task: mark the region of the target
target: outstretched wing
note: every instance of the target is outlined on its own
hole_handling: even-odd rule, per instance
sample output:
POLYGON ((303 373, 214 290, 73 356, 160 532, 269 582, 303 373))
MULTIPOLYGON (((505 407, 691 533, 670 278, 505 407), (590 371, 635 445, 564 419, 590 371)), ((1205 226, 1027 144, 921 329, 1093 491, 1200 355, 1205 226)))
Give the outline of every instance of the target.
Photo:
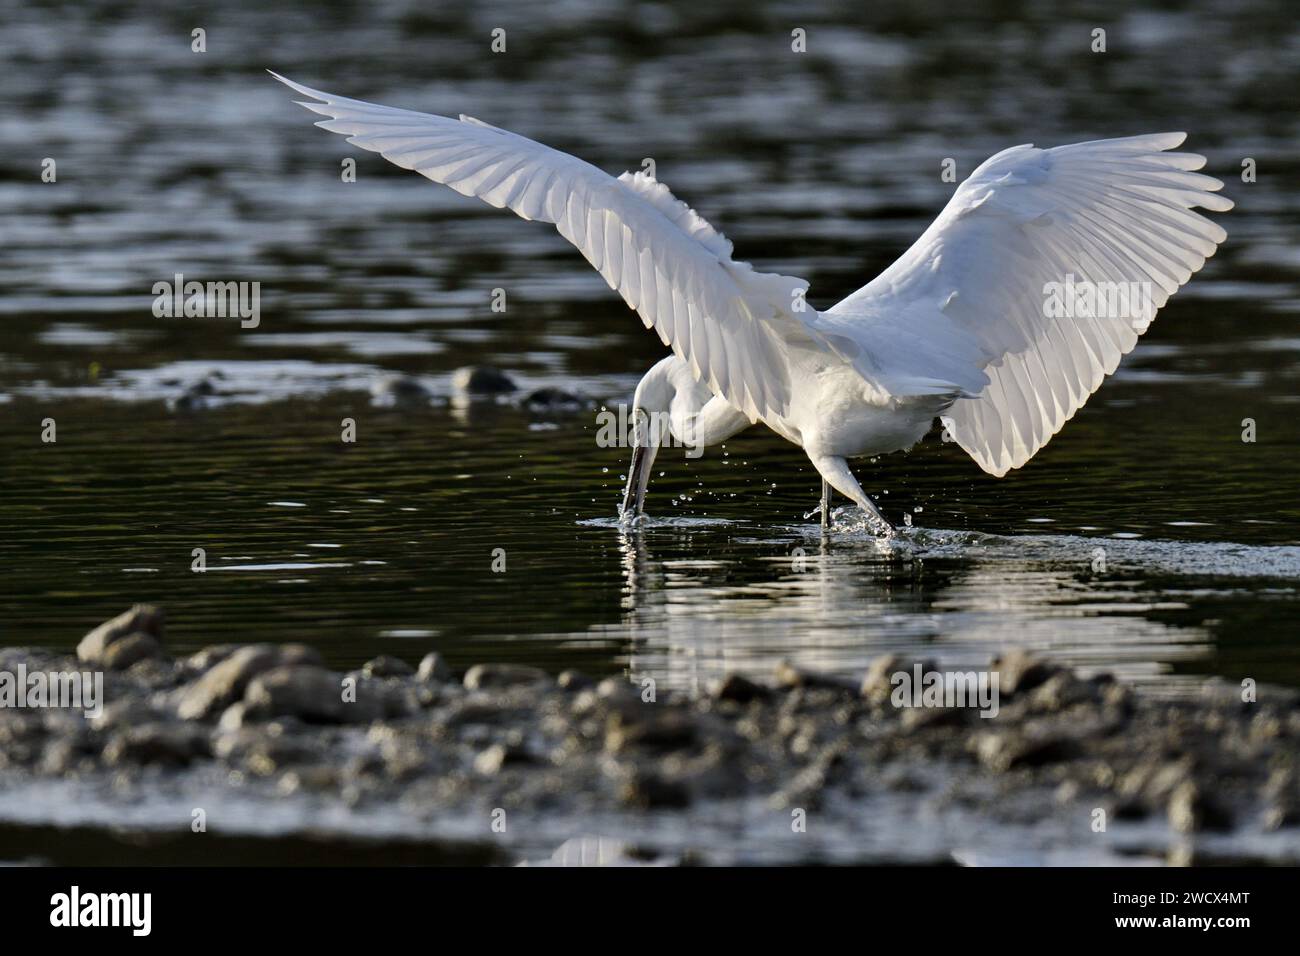
POLYGON ((396 165, 518 215, 555 224, 560 234, 579 249, 602 276, 708 387, 754 420, 787 412, 791 396, 789 351, 800 348, 825 349, 801 318, 805 280, 755 271, 749 264, 732 260, 732 244, 661 184, 641 173, 612 177, 580 159, 471 118, 453 119, 351 100, 301 86, 273 73, 279 81, 315 101, 300 104, 328 119, 315 125, 347 136, 351 144, 377 152, 396 165))
POLYGON ((943 420, 955 440, 989 473, 999 476, 1026 463, 1078 410, 1146 330, 1157 309, 1200 268, 1226 236, 1225 230, 1192 209, 1229 210, 1234 203, 1216 193, 1222 182, 1194 172, 1206 163, 1200 155, 1167 152, 1184 142, 1181 132, 1082 143, 1043 150, 1026 145, 999 152, 975 170, 920 239, 884 273, 821 316, 854 336, 895 379, 940 374, 959 384, 969 397, 958 398, 943 420), (1090 288, 1098 297, 1092 310, 1084 297, 1090 288))

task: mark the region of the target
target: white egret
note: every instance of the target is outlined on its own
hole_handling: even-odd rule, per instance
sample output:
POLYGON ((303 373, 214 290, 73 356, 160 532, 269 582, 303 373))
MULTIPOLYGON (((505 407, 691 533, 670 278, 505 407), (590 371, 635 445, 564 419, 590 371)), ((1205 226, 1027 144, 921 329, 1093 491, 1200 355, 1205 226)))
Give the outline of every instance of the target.
POLYGON ((987 472, 998 477, 1025 464, 1077 412, 1148 327, 1157 309, 1201 267, 1227 233, 1193 208, 1227 211, 1233 202, 1216 194, 1222 182, 1194 172, 1206 163, 1200 155, 1172 152, 1186 134, 1159 133, 1040 149, 1026 144, 1002 151, 977 167, 915 244, 876 278, 825 312, 807 305, 805 280, 758 271, 732 258, 732 244, 664 186, 642 172, 612 177, 580 159, 467 116, 454 119, 382 106, 312 90, 276 75, 277 79, 314 101, 300 104, 327 118, 316 125, 461 193, 555 225, 715 397, 803 448, 825 483, 853 500, 882 534, 891 529, 848 468, 847 459, 910 448, 940 419, 949 435, 987 472))

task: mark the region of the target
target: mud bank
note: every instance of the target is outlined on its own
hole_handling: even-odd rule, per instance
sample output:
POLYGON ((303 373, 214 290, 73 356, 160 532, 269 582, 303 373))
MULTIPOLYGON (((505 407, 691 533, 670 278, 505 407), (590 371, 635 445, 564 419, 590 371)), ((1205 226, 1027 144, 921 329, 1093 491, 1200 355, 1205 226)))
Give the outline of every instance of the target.
POLYGON ((852 685, 782 665, 765 681, 733 675, 699 698, 655 691, 652 686, 487 662, 455 675, 434 652, 417 664, 383 656, 348 674, 329 671, 314 648, 302 645, 220 645, 178 660, 167 654, 161 610, 140 605, 84 636, 75 657, 22 648, 0 648, 0 673, 102 672, 103 709, 0 707, 0 820, 30 858, 42 858, 35 835, 58 826, 184 837, 187 859, 200 864, 247 839, 436 843, 460 848, 447 858, 503 862, 590 859, 618 862, 970 861, 975 862, 1221 862, 1300 859, 1300 694, 1279 688, 1211 685, 1196 699, 1169 701, 1146 696, 1105 675, 1083 679, 1064 667, 1010 649, 989 666, 999 682, 997 714, 984 718, 976 707, 897 707, 896 676, 926 663, 883 657, 852 685))

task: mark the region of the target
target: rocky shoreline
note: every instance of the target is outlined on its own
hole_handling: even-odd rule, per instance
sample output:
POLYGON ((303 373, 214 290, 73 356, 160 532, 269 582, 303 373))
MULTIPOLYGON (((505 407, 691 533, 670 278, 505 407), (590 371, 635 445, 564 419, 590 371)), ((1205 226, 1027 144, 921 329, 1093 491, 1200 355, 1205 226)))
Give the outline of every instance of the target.
MULTIPOLYGON (((999 678, 1000 706, 991 718, 970 707, 896 707, 891 677, 922 663, 881 657, 856 685, 783 666, 765 683, 734 674, 699 698, 659 692, 615 677, 596 681, 571 671, 555 676, 527 666, 485 663, 454 675, 436 652, 417 664, 383 656, 348 674, 330 671, 313 648, 302 645, 220 645, 177 660, 166 654, 162 611, 139 605, 84 636, 74 658, 38 649, 0 648, 0 672, 102 671, 104 702, 96 716, 59 708, 0 708, 0 793, 51 781, 93 786, 126 800, 151 789, 238 794, 273 806, 300 801, 358 809, 398 807, 412 820, 432 823, 455 816, 463 839, 537 845, 597 819, 646 843, 644 823, 651 818, 684 860, 750 859, 755 853, 690 853, 696 834, 730 816, 741 841, 767 840, 787 862, 819 856, 798 842, 800 833, 832 834, 839 860, 897 858, 912 837, 938 863, 962 837, 936 837, 924 821, 965 820, 959 827, 1049 825, 1079 848, 1120 846, 1122 834, 1139 835, 1137 852, 1179 863, 1199 860, 1198 841, 1220 837, 1237 841, 1218 856, 1254 857, 1263 846, 1277 859, 1292 860, 1300 843, 1300 694, 1283 688, 1210 685, 1194 700, 1165 700, 1146 696, 1105 675, 1084 679, 1066 668, 1012 649, 990 665, 999 678), (916 832, 881 835, 883 801, 907 809, 916 832), (542 837, 538 820, 556 824, 542 837)), ((184 832, 193 829, 189 814, 154 823, 184 832)), ((717 833, 703 841, 718 849, 717 833)))

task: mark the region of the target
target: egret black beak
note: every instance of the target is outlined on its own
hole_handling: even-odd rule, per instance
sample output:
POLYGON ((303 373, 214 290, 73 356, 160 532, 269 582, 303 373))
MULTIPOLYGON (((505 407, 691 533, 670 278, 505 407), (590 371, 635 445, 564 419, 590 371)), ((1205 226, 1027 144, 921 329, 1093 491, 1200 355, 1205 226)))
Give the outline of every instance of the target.
POLYGON ((650 470, 654 456, 651 449, 643 444, 638 444, 634 447, 627 478, 627 483, 620 515, 626 519, 638 517, 643 513, 645 496, 650 474, 650 470))
POLYGON ((624 520, 632 520, 644 514, 644 503, 653 464, 659 448, 660 437, 650 417, 643 408, 635 408, 633 415, 632 446, 633 450, 620 516, 624 520))

